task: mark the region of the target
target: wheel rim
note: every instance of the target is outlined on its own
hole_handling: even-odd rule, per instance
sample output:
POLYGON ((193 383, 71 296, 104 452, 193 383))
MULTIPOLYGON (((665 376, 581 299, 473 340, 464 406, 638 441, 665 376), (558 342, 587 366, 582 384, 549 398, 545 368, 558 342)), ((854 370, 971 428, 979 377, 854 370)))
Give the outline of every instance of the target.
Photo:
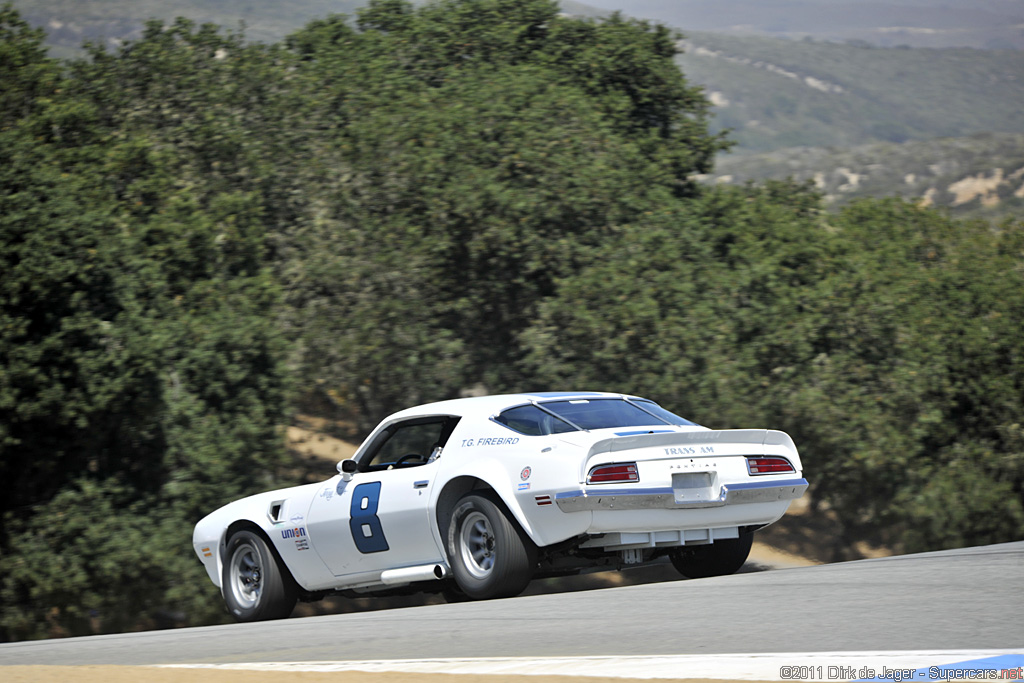
POLYGON ((493 570, 495 559, 495 541, 493 532, 488 518, 480 512, 474 511, 465 516, 461 526, 460 541, 460 553, 464 566, 471 575, 478 579, 486 578, 493 570))
POLYGON ((230 565, 231 591, 236 602, 243 608, 250 609, 258 604, 262 591, 262 565, 259 553, 255 547, 248 543, 242 543, 233 552, 230 565))

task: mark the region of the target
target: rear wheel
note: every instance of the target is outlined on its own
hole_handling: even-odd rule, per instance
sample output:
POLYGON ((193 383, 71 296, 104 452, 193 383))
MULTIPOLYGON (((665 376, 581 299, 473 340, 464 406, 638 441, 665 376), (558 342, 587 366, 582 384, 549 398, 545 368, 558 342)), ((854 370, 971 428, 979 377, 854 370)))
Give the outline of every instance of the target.
POLYGON ((522 591, 532 578, 536 562, 536 548, 532 542, 507 515, 494 495, 488 492, 470 493, 462 498, 450 516, 448 532, 448 552, 455 581, 462 594, 471 599, 485 599, 516 596, 522 591))
POLYGON ((236 620, 243 622, 283 618, 289 616, 296 603, 298 590, 292 578, 281 568, 275 555, 261 536, 251 531, 244 530, 233 533, 228 542, 222 574, 222 591, 228 610, 236 620))
POLYGON ((718 540, 709 545, 685 546, 670 551, 670 559, 674 567, 683 575, 689 578, 703 578, 733 574, 743 566, 749 554, 752 545, 753 533, 742 534, 739 538, 718 540))

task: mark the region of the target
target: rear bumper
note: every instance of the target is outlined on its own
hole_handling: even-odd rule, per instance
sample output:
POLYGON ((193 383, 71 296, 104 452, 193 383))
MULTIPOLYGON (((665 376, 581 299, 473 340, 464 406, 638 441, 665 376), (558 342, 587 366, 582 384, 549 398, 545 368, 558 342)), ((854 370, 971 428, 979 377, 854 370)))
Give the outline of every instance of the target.
POLYGON ((809 485, 805 478, 781 480, 771 480, 728 484, 722 485, 718 497, 713 499, 693 501, 679 501, 672 487, 637 489, 597 487, 567 491, 555 494, 555 502, 563 512, 610 510, 691 509, 713 508, 726 506, 796 500, 803 495, 809 485))

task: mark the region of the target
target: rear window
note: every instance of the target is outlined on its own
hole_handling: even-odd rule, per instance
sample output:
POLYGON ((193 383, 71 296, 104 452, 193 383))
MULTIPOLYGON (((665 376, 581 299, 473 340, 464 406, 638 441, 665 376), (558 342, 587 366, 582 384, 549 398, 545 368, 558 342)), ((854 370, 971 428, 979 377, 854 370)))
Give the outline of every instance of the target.
POLYGON ((631 402, 621 399, 582 399, 542 402, 540 406, 528 405, 506 410, 496 417, 496 421, 520 433, 527 435, 545 435, 575 431, 579 429, 589 430, 611 428, 659 426, 666 424, 692 426, 696 424, 662 408, 651 401, 637 399, 631 402))
POLYGON ((524 435, 538 436, 577 431, 575 427, 533 405, 527 405, 504 411, 495 418, 496 421, 524 435))
POLYGON ((543 407, 585 430, 611 428, 648 426, 664 424, 668 422, 624 400, 618 399, 579 399, 543 403, 543 407))

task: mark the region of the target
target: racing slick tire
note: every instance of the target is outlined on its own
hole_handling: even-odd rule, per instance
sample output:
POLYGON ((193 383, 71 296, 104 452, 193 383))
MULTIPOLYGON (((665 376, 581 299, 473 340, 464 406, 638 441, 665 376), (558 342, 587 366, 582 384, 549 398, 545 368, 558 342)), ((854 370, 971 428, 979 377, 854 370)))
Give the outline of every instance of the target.
POLYGON ((733 574, 743 566, 749 554, 752 545, 753 533, 742 534, 739 538, 718 540, 708 545, 686 546, 673 549, 669 554, 672 565, 684 576, 690 578, 703 578, 733 574))
POLYGON ((459 590, 470 599, 486 599, 516 596, 523 591, 532 578, 536 564, 536 546, 505 513, 499 499, 491 492, 476 492, 465 495, 455 507, 449 518, 447 548, 453 575, 459 590))
POLYGON ((227 543, 222 574, 222 592, 228 610, 237 621, 246 622, 284 618, 289 616, 297 601, 298 589, 290 575, 282 569, 276 556, 263 537, 251 531, 243 530, 233 533, 227 543))

